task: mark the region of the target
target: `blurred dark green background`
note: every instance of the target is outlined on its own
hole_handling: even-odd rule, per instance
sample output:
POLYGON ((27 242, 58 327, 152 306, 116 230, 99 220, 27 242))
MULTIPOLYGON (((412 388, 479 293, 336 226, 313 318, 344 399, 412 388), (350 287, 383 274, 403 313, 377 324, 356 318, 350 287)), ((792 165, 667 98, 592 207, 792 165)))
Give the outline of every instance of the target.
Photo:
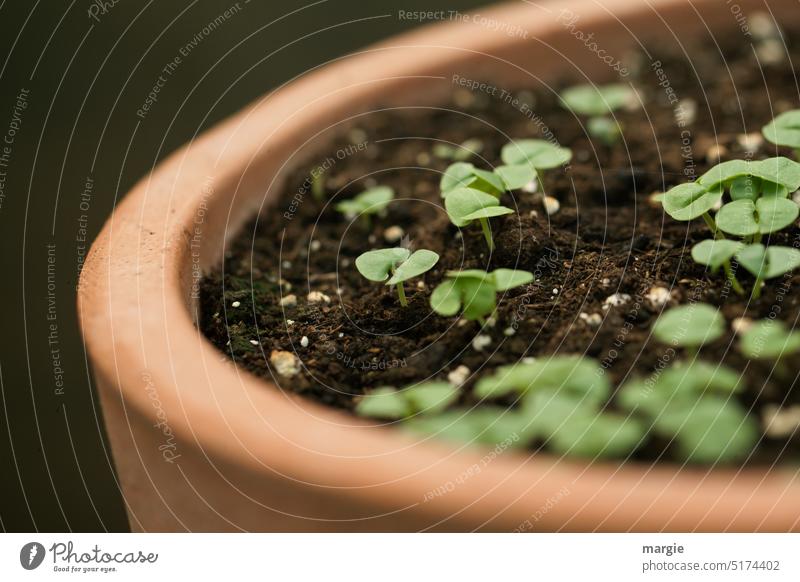
POLYGON ((86 234, 89 242, 96 236, 115 204, 154 164, 193 136, 265 92, 309 68, 419 24, 398 18, 398 10, 466 10, 487 0, 445 0, 433 5, 425 0, 325 0, 314 2, 259 0, 241 0, 231 16, 217 21, 216 29, 193 47, 159 92, 158 99, 136 132, 137 113, 164 67, 209 24, 238 4, 231 0, 196 0, 189 2, 130 0, 0 0, 0 141, 8 136, 12 143, 0 143, 0 178, 0 232, 2 236, 2 345, 0 349, 0 459, 1 465, 0 528, 6 531, 118 531, 128 529, 122 502, 116 487, 76 319, 74 290, 86 234), (88 176, 94 181, 91 196, 82 198, 88 176))

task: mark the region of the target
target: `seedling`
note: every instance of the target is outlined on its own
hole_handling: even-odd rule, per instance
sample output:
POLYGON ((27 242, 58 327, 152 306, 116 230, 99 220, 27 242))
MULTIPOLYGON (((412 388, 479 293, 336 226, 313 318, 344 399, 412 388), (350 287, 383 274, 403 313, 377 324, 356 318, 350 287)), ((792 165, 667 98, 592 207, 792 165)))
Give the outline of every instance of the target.
POLYGON ((474 138, 464 141, 461 145, 455 146, 445 143, 438 143, 433 146, 433 155, 441 159, 459 162, 463 162, 480 153, 483 148, 483 142, 478 139, 474 138))
POLYGON ((756 359, 773 360, 776 364, 776 368, 784 375, 786 371, 782 361, 783 357, 800 351, 800 332, 793 330, 788 330, 783 322, 776 320, 768 319, 756 322, 743 334, 739 346, 740 352, 749 359, 756 359))
POLYGON ((652 331, 654 336, 663 343, 675 346, 681 346, 694 353, 702 346, 719 338, 725 332, 725 320, 718 310, 710 305, 702 303, 694 303, 673 308, 661 315, 653 326, 652 331))
MULTIPOLYGON (((799 213, 797 204, 787 198, 789 193, 800 188, 800 164, 784 157, 778 157, 759 161, 734 160, 720 163, 700 177, 696 182, 678 185, 664 194, 661 199, 665 211, 676 220, 688 221, 702 216, 717 241, 704 241, 695 246, 691 254, 697 262, 710 266, 714 272, 722 265, 734 290, 741 295, 744 291, 732 271, 730 262, 733 257, 746 250, 734 241, 725 241, 725 234, 741 237, 746 243, 759 243, 763 235, 780 230, 794 223, 799 213), (722 205, 726 190, 730 196, 730 201, 722 205), (709 212, 716 207, 720 207, 714 219, 709 212)), ((756 251, 747 251, 744 257, 752 262, 752 255, 756 251)), ((753 290, 754 297, 758 297, 761 280, 753 290)))
POLYGON ((733 289, 739 294, 743 294, 744 290, 733 272, 731 268, 730 260, 744 247, 744 243, 723 239, 708 239, 695 244, 692 250, 692 257, 696 262, 710 267, 712 274, 717 272, 720 267, 724 268, 727 277, 731 284, 733 289))
POLYGON ((463 227, 475 221, 479 221, 487 244, 490 251, 494 250, 494 243, 488 218, 514 213, 513 210, 501 205, 498 199, 494 196, 473 188, 456 188, 447 194, 445 200, 445 208, 450 220, 455 226, 463 227))
POLYGON ((381 282, 386 281, 386 285, 396 285, 399 300, 402 306, 408 306, 403 285, 405 281, 418 276, 430 270, 439 261, 439 255, 432 251, 421 249, 412 253, 408 248, 399 247, 365 252, 356 259, 355 263, 358 270, 364 277, 371 281, 381 282))
POLYGON ((430 381, 411 386, 399 391, 391 387, 384 387, 378 388, 359 399, 355 410, 358 415, 368 417, 388 419, 400 419, 419 414, 435 414, 441 412, 457 400, 459 393, 458 388, 446 382, 436 381, 430 381))
POLYGON ((499 196, 508 188, 499 175, 492 172, 476 168, 473 164, 465 162, 456 162, 448 167, 444 173, 440 181, 441 198, 446 198, 449 193, 455 189, 467 187, 491 194, 495 196, 499 196))
POLYGON ((510 396, 526 397, 533 391, 556 390, 595 405, 604 401, 611 392, 607 377, 597 373, 597 365, 593 360, 575 356, 554 356, 529 363, 519 363, 498 368, 494 373, 479 380, 474 391, 476 397, 483 399, 491 399, 510 396))
POLYGON ((323 200, 325 193, 325 174, 321 167, 316 171, 312 171, 311 182, 311 190, 313 198, 319 202, 323 200))
POLYGON ((568 148, 561 147, 544 140, 531 139, 513 141, 505 145, 501 151, 501 159, 505 165, 499 167, 494 170, 502 179, 509 190, 520 189, 535 179, 540 180, 540 175, 542 171, 559 167, 569 162, 572 157, 572 151, 568 148))
POLYGON ((434 289, 430 300, 432 309, 439 314, 447 317, 452 316, 461 311, 464 318, 468 320, 478 320, 483 326, 486 317, 492 313, 496 306, 496 294, 528 283, 533 281, 533 274, 527 271, 507 269, 497 269, 489 273, 479 270, 451 271, 447 272, 447 279, 441 283, 434 289))
POLYGON ((792 110, 779 115, 762 129, 762 133, 766 139, 775 145, 789 147, 794 149, 796 158, 800 159, 800 110, 792 110))
POLYGON ((623 408, 648 419, 654 430, 665 438, 674 439, 679 456, 690 462, 723 462, 740 458, 750 452, 758 437, 757 427, 745 411, 731 396, 742 391, 744 387, 741 377, 735 372, 723 366, 695 360, 689 364, 678 362, 649 383, 637 379, 626 383, 618 392, 616 401, 623 408))
POLYGON ((368 228, 371 224, 370 215, 384 214, 388 204, 394 199, 395 195, 393 188, 385 186, 379 186, 367 190, 361 193, 352 199, 343 201, 336 205, 336 210, 342 213, 349 219, 353 219, 360 216, 368 228))
POLYGON ((610 386, 606 377, 598 373, 599 366, 591 359, 574 356, 554 356, 547 359, 498 368, 493 374, 484 378, 476 385, 475 395, 483 399, 506 398, 513 396, 521 400, 521 405, 509 410, 485 405, 467 410, 453 410, 440 415, 415 418, 408 426, 412 430, 465 442, 474 441, 489 444, 506 443, 510 445, 525 445, 536 439, 543 441, 553 450, 567 455, 589 457, 608 457, 628 454, 638 446, 646 432, 638 419, 600 412, 600 408, 610 395, 610 386))
POLYGON ((621 126, 611 116, 615 111, 623 107, 637 104, 636 93, 630 86, 623 84, 613 84, 602 86, 598 86, 591 84, 585 84, 572 87, 564 91, 561 95, 562 105, 577 114, 588 116, 587 129, 591 135, 608 145, 614 145, 621 135, 621 126))
POLYGON ((751 297, 756 300, 760 297, 763 280, 775 278, 791 271, 800 266, 800 250, 791 247, 777 246, 766 247, 759 243, 749 245, 738 252, 736 258, 740 265, 748 271, 756 278, 754 284, 751 297))

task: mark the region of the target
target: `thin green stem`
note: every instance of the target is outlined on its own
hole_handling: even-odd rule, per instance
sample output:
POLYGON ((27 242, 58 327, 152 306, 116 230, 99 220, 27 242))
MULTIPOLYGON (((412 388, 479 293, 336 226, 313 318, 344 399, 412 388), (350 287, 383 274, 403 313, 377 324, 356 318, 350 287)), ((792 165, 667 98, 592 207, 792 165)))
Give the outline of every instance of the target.
POLYGON ((762 278, 760 275, 756 277, 751 295, 751 299, 754 300, 758 299, 761 294, 762 278))
POLYGON ((735 292, 740 295, 744 295, 744 290, 732 270, 731 265, 729 260, 726 260, 723 264, 723 266, 726 276, 732 287, 735 292))
POLYGON ((404 289, 403 281, 396 284, 396 286, 398 295, 400 303, 404 307, 408 305, 404 289))
POLYGON ((724 235, 718 229, 714 220, 708 212, 704 212, 702 216, 708 227, 713 234, 715 239, 725 239, 724 235))
POLYGON ((795 149, 794 153, 797 160, 800 160, 800 149, 795 149))
POLYGON ((312 175, 312 181, 311 185, 312 193, 313 198, 318 201, 323 201, 325 191, 324 186, 324 172, 320 172, 312 175))
POLYGON ((486 326, 486 319, 483 317, 478 317, 477 316, 476 321, 478 321, 482 329, 483 328, 486 326))
POLYGON ((753 235, 753 243, 757 244, 761 242, 762 238, 762 234, 763 233, 759 232, 753 235))
POLYGON ((484 236, 490 251, 494 251, 494 244, 492 236, 491 229, 488 219, 484 218, 479 219, 481 225, 484 236))
POLYGON ((365 230, 370 231, 372 230, 372 221, 370 215, 366 213, 362 213, 361 218, 362 223, 365 229, 365 230))

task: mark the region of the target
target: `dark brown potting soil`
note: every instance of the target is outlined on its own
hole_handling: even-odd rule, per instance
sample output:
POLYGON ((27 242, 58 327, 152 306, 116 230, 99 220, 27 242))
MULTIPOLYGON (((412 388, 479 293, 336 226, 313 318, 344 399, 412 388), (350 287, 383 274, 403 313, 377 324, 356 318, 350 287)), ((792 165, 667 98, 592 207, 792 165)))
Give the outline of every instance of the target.
MULTIPOLYGON (((471 374, 463 389, 465 403, 477 378, 499 365, 548 354, 582 354, 598 360, 616 385, 635 375, 648 375, 668 357, 666 347, 651 337, 651 327, 661 309, 647 297, 654 286, 671 291, 668 307, 694 300, 721 306, 726 319, 776 317, 795 327, 800 310, 800 272, 771 280, 757 302, 728 291, 724 278, 691 261, 690 246, 709 236, 701 221, 689 224, 672 220, 650 196, 704 172, 719 160, 793 154, 757 140, 761 127, 779 112, 797 107, 800 101, 793 63, 800 62, 800 35, 788 34, 788 55, 772 64, 757 63, 752 46, 739 35, 697 48, 687 57, 673 53, 627 56, 645 107, 617 114, 624 126, 624 139, 611 148, 588 138, 581 120, 558 105, 556 92, 577 79, 563 79, 553 86, 513 93, 536 114, 528 116, 499 96, 454 86, 452 102, 440 108, 377 109, 358 117, 355 126, 331 136, 324 201, 317 201, 302 185, 324 158, 294 171, 277 206, 268 209, 232 242, 222 268, 203 279, 201 329, 227 356, 254 374, 278 380, 282 388, 335 407, 352 409, 355 397, 378 386, 402 386, 428 378, 444 378, 461 365, 471 374), (516 192, 503 198, 518 213, 491 220, 498 249, 490 255, 479 228, 458 229, 451 225, 443 209, 437 182, 450 161, 432 155, 436 141, 458 144, 477 137, 484 147, 471 162, 488 169, 499 164, 500 148, 512 138, 547 138, 547 129, 575 154, 569 167, 544 173, 543 190, 560 201, 560 210, 548 217, 539 194, 516 192), (430 292, 449 269, 523 268, 536 274, 536 283, 504 294, 491 327, 435 315, 429 305, 430 292), (366 280, 355 270, 354 259, 365 250, 398 246, 398 227, 414 249, 430 249, 442 255, 437 267, 405 286, 410 306, 401 309, 393 289, 366 280), (332 206, 376 184, 392 186, 398 195, 385 218, 376 218, 370 227, 345 219, 332 206), (276 376, 268 363, 273 349, 297 354, 303 369, 289 380, 276 376), (630 295, 610 306, 614 293, 630 295), (309 302, 309 292, 326 296, 309 302), (691 121, 691 103, 696 104, 696 118, 691 121)), ((701 350, 702 357, 744 370, 748 388, 741 401, 759 417, 765 404, 791 405, 800 401, 794 386, 798 360, 787 359, 788 374, 776 375, 770 362, 748 361, 736 350, 737 341, 729 326, 726 336, 701 350)), ((800 439, 764 438, 750 463, 793 462, 800 459, 800 439)), ((795 226, 771 238, 776 244, 800 244, 800 229, 795 226)), ((659 445, 653 442, 636 453, 639 459, 659 456, 659 445)), ((740 269, 739 279, 749 288, 753 279, 740 269)))

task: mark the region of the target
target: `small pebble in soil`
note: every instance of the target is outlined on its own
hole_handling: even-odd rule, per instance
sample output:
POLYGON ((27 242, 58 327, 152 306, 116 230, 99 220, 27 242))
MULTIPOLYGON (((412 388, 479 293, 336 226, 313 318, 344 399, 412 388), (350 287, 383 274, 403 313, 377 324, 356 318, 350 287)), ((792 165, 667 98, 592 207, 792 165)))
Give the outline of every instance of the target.
POLYGON ((764 137, 759 133, 750 133, 746 134, 738 134, 736 140, 739 145, 745 153, 751 155, 755 154, 764 143, 764 137))
POLYGON ((549 216, 556 214, 560 209, 560 204, 558 200, 554 197, 545 195, 543 198, 543 205, 546 212, 549 216))
POLYGON ((300 345, 305 348, 306 347, 308 347, 309 343, 309 339, 307 336, 303 336, 300 341, 300 345))
POLYGON ((668 303, 671 297, 670 290, 664 287, 656 286, 650 288, 645 297, 651 307, 658 309, 662 307, 668 303))
POLYGON ((321 242, 318 240, 312 240, 310 244, 310 250, 314 252, 319 251, 321 247, 321 242))
POLYGON ((287 326, 290 326, 294 324, 295 322, 295 321, 291 319, 287 319, 286 322, 287 326))
POLYGON ((368 138, 367 133, 363 130, 359 128, 352 128, 348 133, 348 138, 352 144, 360 144, 365 142, 368 138))
POLYGON ((728 154, 728 149, 724 145, 718 144, 713 144, 706 150, 705 154, 705 158, 708 164, 716 164, 720 163, 721 159, 728 154))
POLYGON ((343 268, 347 268, 348 267, 351 265, 351 260, 347 258, 343 258, 340 263, 343 268))
POLYGON ((772 16, 768 13, 764 11, 757 11, 750 14, 747 18, 750 32, 755 39, 762 40, 772 38, 780 38, 781 34, 779 29, 772 16))
POLYGON ((756 48, 756 52, 759 60, 762 65, 775 65, 780 63, 786 59, 786 49, 783 43, 777 39, 768 39, 758 44, 756 48))
POLYGON ((280 301, 280 305, 284 307, 292 307, 297 305, 297 298, 295 294, 290 294, 283 297, 280 301))
POLYGON ((623 305, 629 302, 631 298, 630 294, 620 293, 615 293, 612 295, 607 297, 604 301, 602 308, 606 310, 610 309, 611 307, 615 307, 623 305))
POLYGON ((319 303, 323 302, 326 303, 330 303, 331 301, 330 297, 322 292, 316 291, 311 291, 307 296, 307 301, 310 303, 319 303))
POLYGON ((608 278, 603 278, 601 281, 601 285, 604 287, 608 287, 610 284, 610 279, 608 278))
POLYGON ((516 331, 514 327, 507 327, 503 332, 506 337, 510 337, 514 335, 515 335, 516 331))
POLYGON ((461 386, 469 378, 471 371, 466 365, 460 365, 448 374, 447 378, 449 383, 453 384, 455 386, 461 386))
POLYGON ((602 322, 602 316, 598 313, 588 314, 584 312, 579 313, 579 318, 591 327, 598 327, 602 322))
POLYGON ((736 334, 742 334, 747 332, 751 327, 753 323, 752 319, 745 317, 739 317, 732 320, 731 327, 736 334))
POLYGON ((299 359, 294 354, 290 352, 279 350, 273 350, 270 355, 270 362, 278 375, 285 377, 292 377, 296 375, 300 372, 301 367, 299 359))
POLYGON ((292 267, 292 262, 287 260, 284 260, 282 263, 282 267, 285 269, 291 269, 292 267))
POLYGON ((554 295, 558 295, 559 291, 557 288, 555 288, 552 290, 552 294, 554 295))
POLYGON ((522 187, 522 190, 527 193, 536 193, 538 189, 538 182, 535 178, 522 187))
POLYGON ((773 438, 786 438, 794 435, 800 428, 800 405, 794 405, 787 408, 782 408, 773 404, 767 404, 762 410, 762 422, 766 436, 773 438))
POLYGON ((425 290, 426 286, 425 282, 423 281, 418 281, 416 287, 420 290, 425 290))
POLYGON ((394 225, 389 227, 384 231, 383 236, 386 241, 390 243, 394 243, 401 240, 404 234, 404 230, 399 226, 394 225))
POLYGON ((490 336, 481 334, 476 336, 472 341, 472 346, 474 350, 478 351, 482 351, 486 347, 491 344, 492 340, 490 336))
POLYGON ((250 343, 254 346, 258 346, 259 344, 260 343, 256 340, 250 340, 250 343))
POLYGON ((426 152, 420 152, 416 157, 417 163, 421 166, 428 166, 431 161, 430 155, 426 152))
POLYGON ((236 308, 240 307, 241 303, 239 301, 235 301, 230 305, 234 308, 236 308))
POLYGON ((792 200, 799 205, 800 205, 800 189, 792 194, 792 200))
POLYGON ((681 125, 690 125, 695 122, 697 115, 697 102, 693 99, 687 98, 679 101, 676 114, 681 125))

